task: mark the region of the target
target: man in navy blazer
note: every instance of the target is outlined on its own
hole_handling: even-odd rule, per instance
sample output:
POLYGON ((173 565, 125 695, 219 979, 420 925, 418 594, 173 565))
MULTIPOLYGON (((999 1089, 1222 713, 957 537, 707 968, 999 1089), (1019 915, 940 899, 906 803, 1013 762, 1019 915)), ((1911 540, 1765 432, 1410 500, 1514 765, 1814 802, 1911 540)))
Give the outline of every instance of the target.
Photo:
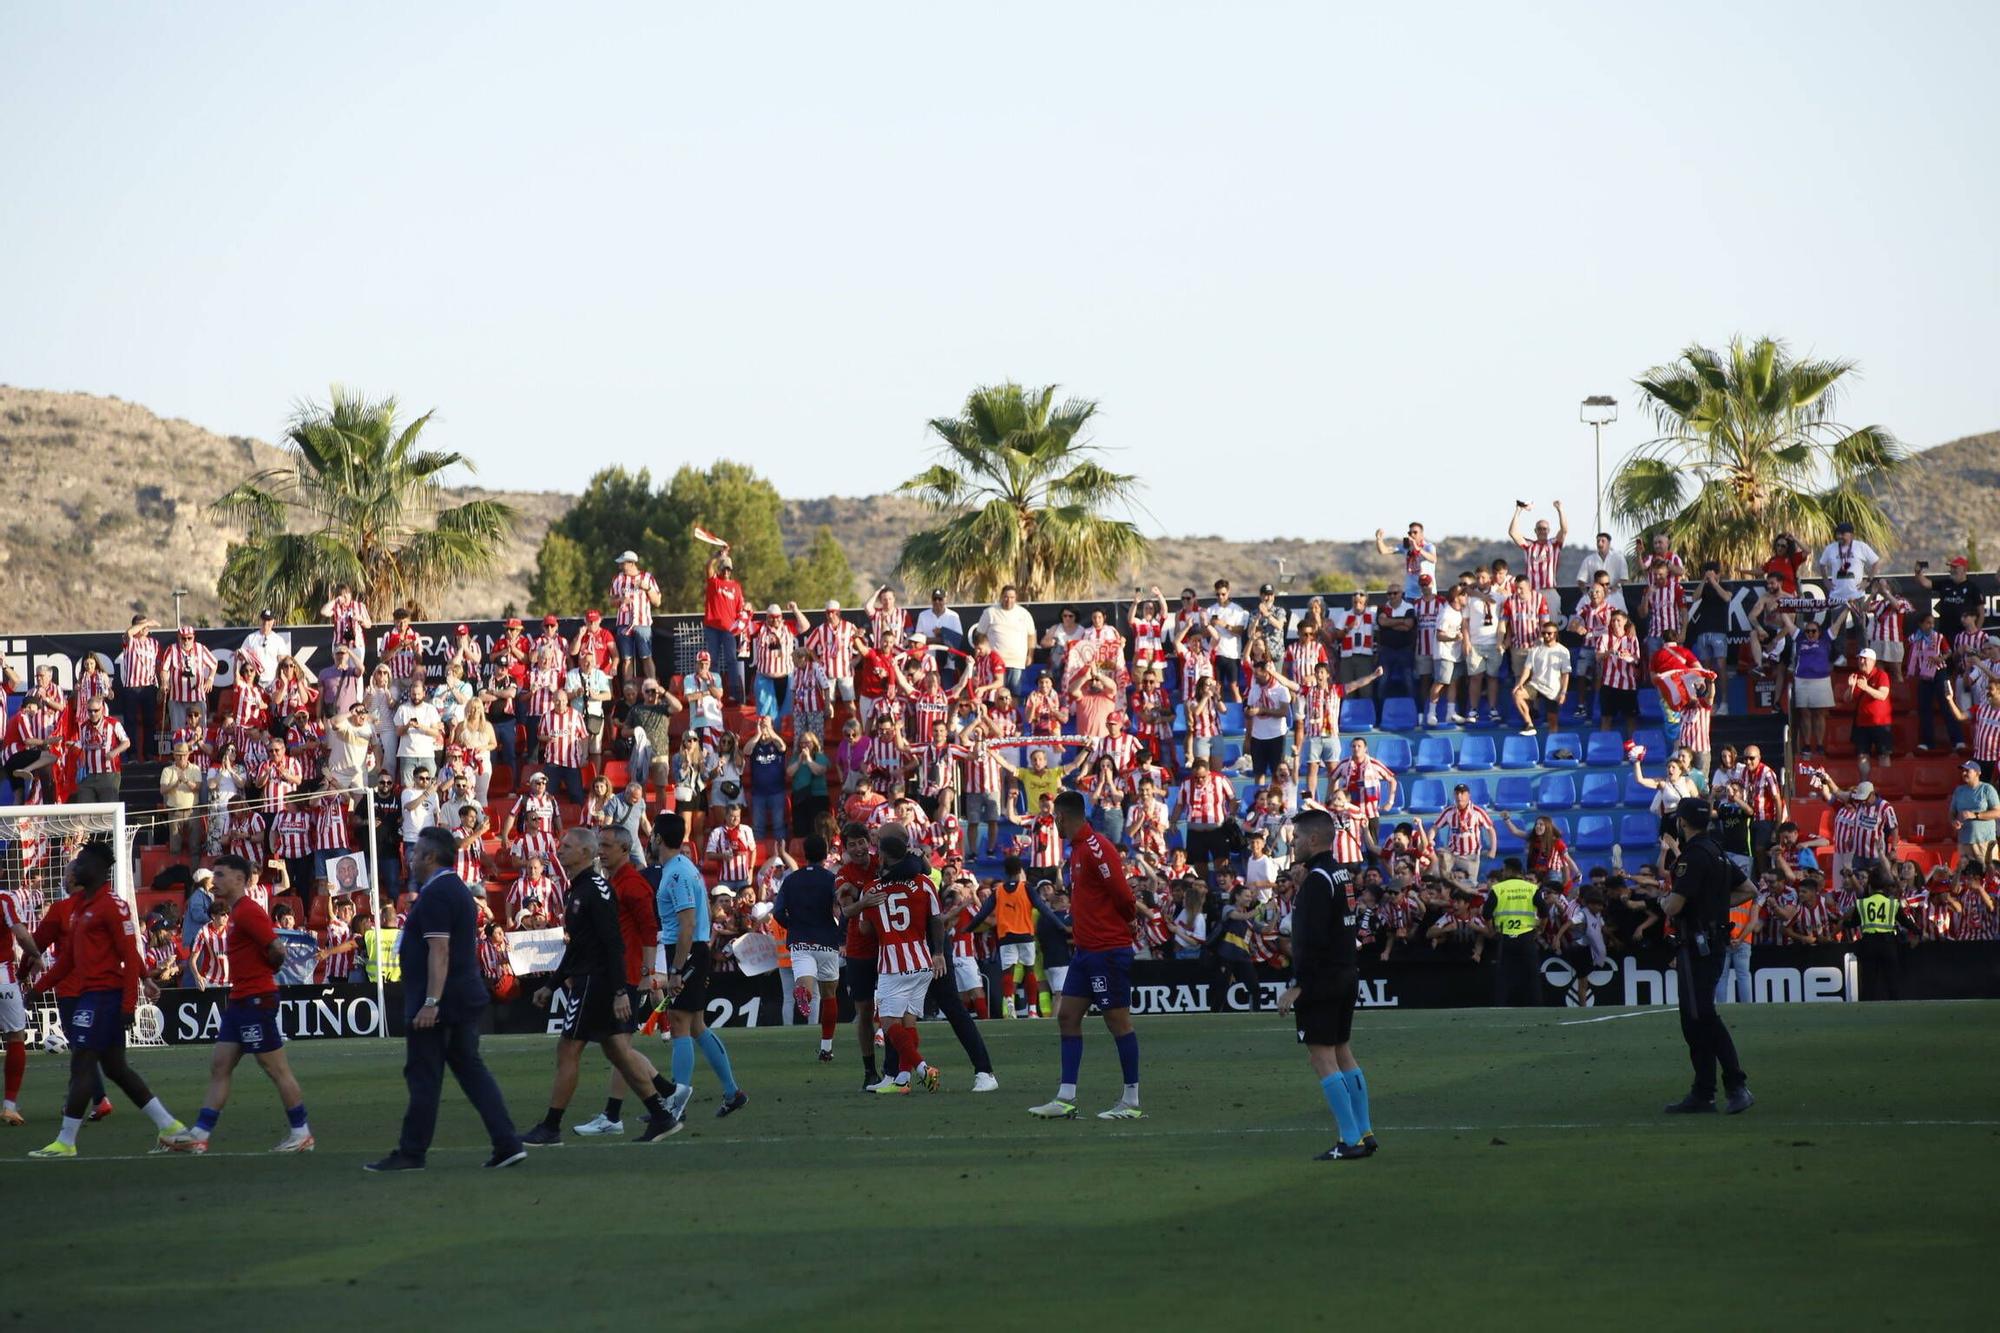
POLYGON ((406 1053, 405 1077, 410 1097, 397 1150, 364 1168, 376 1172, 422 1170, 435 1129, 445 1069, 449 1068, 484 1123, 494 1148, 486 1168, 508 1168, 527 1157, 496 1082, 479 1055, 479 1022, 488 998, 477 963, 476 911, 471 891, 454 870, 457 849, 454 834, 436 826, 421 830, 411 855, 412 881, 421 888, 402 926, 398 950, 405 1001, 406 1053))

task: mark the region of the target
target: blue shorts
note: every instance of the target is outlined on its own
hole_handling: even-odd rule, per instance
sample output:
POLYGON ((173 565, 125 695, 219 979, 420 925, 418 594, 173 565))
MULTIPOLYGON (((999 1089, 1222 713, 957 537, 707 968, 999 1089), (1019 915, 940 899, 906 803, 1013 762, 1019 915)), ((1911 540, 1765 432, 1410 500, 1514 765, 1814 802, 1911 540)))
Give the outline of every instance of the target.
POLYGON ((104 1052, 123 1049, 125 1034, 121 990, 90 991, 76 998, 58 998, 58 1011, 65 1038, 72 1050, 86 1050, 104 1052))
POLYGON ((247 1053, 260 1054, 274 1052, 282 1048, 285 1042, 281 1027, 278 997, 273 994, 242 1000, 231 1000, 224 1005, 215 1042, 239 1044, 247 1053))
POLYGON ((1075 950, 1061 989, 1061 995, 1087 998, 1103 1010, 1130 1009, 1130 975, 1135 951, 1129 948, 1111 950, 1075 950))
POLYGON ((649 625, 614 631, 614 637, 619 653, 623 658, 652 657, 652 627, 649 625))
POLYGON ((1704 662, 1715 661, 1725 658, 1729 655, 1727 634, 1710 632, 1697 636, 1695 647, 1697 657, 1704 662))

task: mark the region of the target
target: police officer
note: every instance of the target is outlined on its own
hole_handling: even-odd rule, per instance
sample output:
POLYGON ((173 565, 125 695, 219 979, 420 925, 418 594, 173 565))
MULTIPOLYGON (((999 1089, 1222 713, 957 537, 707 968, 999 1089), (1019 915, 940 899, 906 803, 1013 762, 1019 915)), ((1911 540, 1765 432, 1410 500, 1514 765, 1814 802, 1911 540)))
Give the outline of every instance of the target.
POLYGON ((1861 937, 1857 952, 1860 969, 1861 1000, 1900 1000, 1900 976, 1899 927, 1907 919, 1897 895, 1895 875, 1880 863, 1871 868, 1866 892, 1847 913, 1842 925, 1858 925, 1861 937))
POLYGON ((1673 858, 1671 891, 1660 901, 1663 912, 1674 925, 1678 941, 1677 972, 1681 1025, 1695 1076, 1688 1096, 1664 1108, 1669 1114, 1712 1113, 1716 1110, 1716 1068, 1720 1064, 1728 1114, 1737 1114, 1755 1104, 1730 1035, 1717 1010, 1715 996, 1729 939, 1729 907, 1752 896, 1752 888, 1740 865, 1725 853, 1711 830, 1712 814, 1708 803, 1698 798, 1683 799, 1676 808, 1677 836, 1663 836, 1663 843, 1673 858))
POLYGON ((1538 922, 1536 885, 1524 877, 1521 860, 1511 856, 1503 862, 1504 876, 1494 884, 1485 909, 1500 938, 1494 1005, 1538 1007, 1542 1000, 1537 969, 1539 951, 1535 934, 1538 922))

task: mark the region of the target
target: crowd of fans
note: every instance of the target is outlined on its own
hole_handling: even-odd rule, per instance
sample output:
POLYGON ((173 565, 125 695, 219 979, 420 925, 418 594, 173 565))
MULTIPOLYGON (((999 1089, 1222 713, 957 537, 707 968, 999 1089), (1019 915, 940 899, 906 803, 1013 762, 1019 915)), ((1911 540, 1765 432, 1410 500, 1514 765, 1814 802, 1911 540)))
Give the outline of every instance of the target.
MULTIPOLYGON (((1681 797, 1708 796, 1725 846, 1755 872, 1761 892, 1738 943, 1837 943, 1861 878, 1879 863, 1901 878, 1922 940, 2000 939, 1993 872, 2000 735, 2000 643, 1984 633, 1985 592, 1959 559, 1941 578, 1916 570, 1931 605, 1919 612, 1881 577, 1879 556, 1845 529, 1813 559, 1787 534, 1758 571, 1689 564, 1657 536, 1629 563, 1604 533, 1563 583, 1564 516, 1525 530, 1522 504, 1510 529, 1522 556, 1443 578, 1421 523, 1377 547, 1403 567, 1386 601, 1360 593, 1288 609, 1268 583, 1240 602, 1225 579, 1208 592, 1138 590, 1127 608, 1037 616, 1009 586, 967 626, 940 588, 915 609, 884 587, 859 608, 754 605, 721 548, 709 567, 700 648, 682 672, 653 645, 659 585, 628 551, 608 581, 609 616, 591 610, 570 633, 552 615, 484 642, 465 624, 434 654, 401 608, 384 629, 346 587, 324 605, 334 644, 321 670, 307 671, 269 611, 235 653, 233 686, 217 690, 218 661, 187 626, 161 642, 155 622, 138 616, 105 664, 88 654, 70 691, 39 670, 7 728, 0 766, 15 801, 116 800, 127 759, 159 756, 157 835, 187 887, 186 905, 147 916, 149 953, 164 984, 219 985, 226 977, 225 926, 205 912, 202 861, 227 850, 265 868, 259 892, 318 940, 317 975, 338 980, 363 965, 374 926, 394 926, 409 896, 401 856, 432 825, 458 834, 460 874, 484 895, 490 982, 510 985, 507 932, 560 927, 563 875, 553 849, 566 826, 624 826, 644 850, 660 811, 681 812, 713 889, 718 941, 777 930, 768 906, 810 832, 839 855, 843 830, 894 818, 917 831, 951 899, 960 956, 988 962, 999 951, 980 913, 1002 878, 1058 887, 1063 856, 1051 804, 1064 787, 1084 792, 1098 827, 1124 847, 1143 902, 1135 943, 1150 956, 1203 959, 1243 979, 1286 958, 1292 816, 1306 803, 1334 813, 1337 857, 1362 867, 1359 927, 1367 957, 1483 961, 1492 951, 1491 884, 1504 875, 1541 883, 1542 941, 1549 950, 1592 962, 1660 937, 1661 846, 1585 867, 1546 816, 1479 807, 1463 785, 1434 819, 1408 815, 1397 774, 1341 728, 1346 700, 1413 700, 1421 727, 1635 731, 1645 691, 1662 697, 1672 753, 1627 752, 1661 819, 1681 797), (1918 756, 1948 747, 1965 758, 1947 807, 1959 852, 1934 869, 1898 856, 1903 834, 1889 791, 1899 718, 1916 712, 1918 756), (1793 755, 1710 746, 1710 718, 1727 709, 1732 676, 1770 685, 1793 714, 1793 755), (1826 770, 1829 736, 1845 728, 1859 757, 1860 781, 1842 786, 1826 770), (372 788, 378 898, 356 886, 372 788), (1825 802, 1825 828, 1795 823, 1788 787, 1825 802), (1731 592, 1728 577, 1762 578, 1754 598, 1731 592), (1502 826, 1520 849, 1500 857, 1502 826)), ((14 892, 36 895, 55 856, 27 833, 14 892)))

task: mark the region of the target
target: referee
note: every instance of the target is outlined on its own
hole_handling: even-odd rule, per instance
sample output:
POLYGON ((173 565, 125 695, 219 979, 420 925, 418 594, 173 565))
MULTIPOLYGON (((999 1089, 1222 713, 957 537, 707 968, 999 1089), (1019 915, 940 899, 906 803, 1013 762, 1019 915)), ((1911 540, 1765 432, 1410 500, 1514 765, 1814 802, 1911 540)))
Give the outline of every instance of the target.
POLYGON ((1712 815, 1709 805, 1698 797, 1680 801, 1675 813, 1678 836, 1663 836, 1663 844, 1674 856, 1671 891, 1661 900, 1661 909, 1675 928, 1678 943, 1677 970, 1681 1025, 1695 1076, 1688 1096, 1664 1108, 1670 1115, 1716 1112, 1716 1069, 1719 1064, 1728 1114, 1740 1113, 1755 1104, 1732 1039, 1717 1010, 1715 996, 1730 937, 1729 909, 1752 898, 1752 888, 1741 866, 1724 851, 1710 830, 1712 815))
POLYGON ((1297 1032, 1340 1130, 1335 1146, 1315 1158, 1321 1161, 1355 1160, 1373 1155, 1380 1148, 1372 1132, 1366 1080, 1352 1052, 1350 1038, 1359 980, 1352 899, 1353 867, 1335 862, 1331 853, 1336 821, 1322 809, 1302 810, 1295 820, 1295 851, 1305 869, 1292 911, 1291 926, 1294 970, 1292 983, 1279 999, 1279 1013, 1294 1012, 1297 1032))

